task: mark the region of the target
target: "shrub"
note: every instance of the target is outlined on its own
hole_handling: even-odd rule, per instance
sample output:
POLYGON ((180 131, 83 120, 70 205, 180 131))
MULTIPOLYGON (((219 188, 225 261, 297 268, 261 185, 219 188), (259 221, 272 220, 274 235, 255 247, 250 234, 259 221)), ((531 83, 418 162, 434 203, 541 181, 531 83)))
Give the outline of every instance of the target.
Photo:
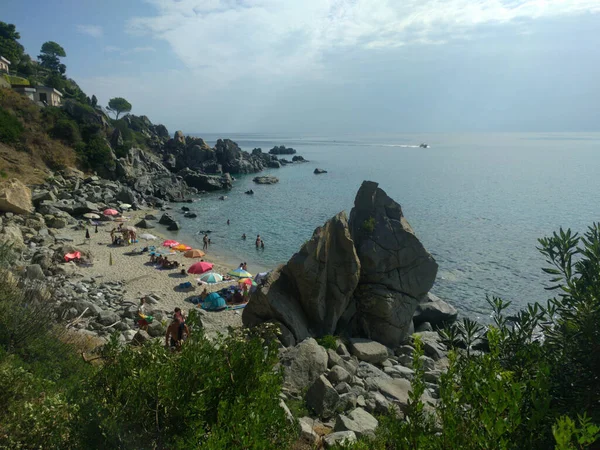
POLYGON ((70 120, 66 119, 59 119, 58 121, 51 130, 50 133, 52 137, 63 140, 66 144, 74 145, 81 140, 79 129, 76 123, 70 120))
POLYGON ((330 349, 334 351, 337 350, 338 345, 337 342, 337 338, 331 335, 327 335, 317 339, 318 344, 325 348, 330 349))
POLYGON ((0 142, 9 143, 7 144, 15 143, 19 142, 24 130, 23 126, 17 117, 12 114, 3 108, 0 107, 0 142))
POLYGON ((365 220, 362 225, 362 230, 368 233, 372 233, 374 231, 375 227, 375 220, 373 217, 369 217, 371 218, 365 220))

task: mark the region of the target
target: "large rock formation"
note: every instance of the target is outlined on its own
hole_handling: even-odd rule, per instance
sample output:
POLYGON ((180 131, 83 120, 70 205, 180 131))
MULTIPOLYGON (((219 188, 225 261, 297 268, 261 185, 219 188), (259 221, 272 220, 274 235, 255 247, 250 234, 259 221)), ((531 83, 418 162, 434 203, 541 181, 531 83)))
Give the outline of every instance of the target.
POLYGON ((10 212, 20 214, 27 214, 33 211, 32 197, 30 189, 17 179, 12 179, 6 182, 5 182, 0 185, 0 211, 5 212, 10 212))
POLYGON ((243 321, 246 326, 253 326, 266 321, 281 323, 287 342, 301 341, 310 336, 317 337, 329 334, 343 334, 372 339, 390 347, 396 347, 406 340, 411 329, 413 315, 419 300, 431 289, 437 273, 437 264, 419 241, 403 216, 401 207, 374 183, 365 181, 358 192, 349 222, 344 212, 340 213, 317 229, 310 240, 284 265, 269 273, 264 283, 255 291, 243 313, 243 321))
POLYGON ((364 181, 358 192, 350 216, 351 233, 358 256, 361 262, 361 272, 359 285, 355 293, 358 331, 360 335, 371 338, 391 347, 397 346, 407 337, 412 319, 420 298, 424 296, 433 285, 437 272, 437 264, 433 258, 425 249, 404 217, 400 205, 393 200, 374 182, 364 181))
POLYGON ((265 283, 256 290, 243 314, 243 323, 248 326, 253 326, 273 318, 286 326, 298 342, 309 336, 321 336, 335 333, 340 317, 348 308, 352 299, 352 295, 359 281, 360 264, 350 234, 346 214, 342 212, 315 230, 313 236, 290 260, 287 264, 276 269, 269 274, 265 283))

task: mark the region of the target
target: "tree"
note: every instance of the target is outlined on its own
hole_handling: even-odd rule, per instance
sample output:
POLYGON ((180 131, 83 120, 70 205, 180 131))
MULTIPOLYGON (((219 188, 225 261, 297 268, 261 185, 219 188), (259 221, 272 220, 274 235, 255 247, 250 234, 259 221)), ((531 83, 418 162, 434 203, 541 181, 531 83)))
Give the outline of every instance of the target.
POLYGON ((108 106, 108 110, 115 114, 115 119, 118 120, 120 114, 124 112, 130 112, 133 106, 125 99, 120 97, 116 97, 109 100, 108 106))
POLYGON ((94 95, 92 95, 91 100, 91 105, 92 107, 96 107, 97 105, 97 97, 94 95))
POLYGON ((16 31, 16 27, 14 24, 10 24, 0 21, 0 55, 6 58, 15 66, 23 56, 24 48, 21 44, 17 42, 20 38, 20 34, 16 31))
POLYGON ((66 66, 60 62, 60 57, 66 57, 66 53, 64 49, 57 43, 52 41, 48 41, 43 44, 41 48, 41 54, 37 56, 40 61, 41 66, 51 71, 52 72, 59 73, 63 75, 66 71, 66 66))

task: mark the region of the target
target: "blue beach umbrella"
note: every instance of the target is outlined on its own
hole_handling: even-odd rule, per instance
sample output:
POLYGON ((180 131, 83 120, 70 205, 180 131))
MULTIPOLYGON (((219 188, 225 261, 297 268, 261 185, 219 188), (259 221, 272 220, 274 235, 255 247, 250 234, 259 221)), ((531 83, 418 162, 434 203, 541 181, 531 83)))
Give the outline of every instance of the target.
POLYGON ((203 275, 197 280, 202 281, 209 284, 221 282, 223 278, 220 274, 211 272, 203 275))

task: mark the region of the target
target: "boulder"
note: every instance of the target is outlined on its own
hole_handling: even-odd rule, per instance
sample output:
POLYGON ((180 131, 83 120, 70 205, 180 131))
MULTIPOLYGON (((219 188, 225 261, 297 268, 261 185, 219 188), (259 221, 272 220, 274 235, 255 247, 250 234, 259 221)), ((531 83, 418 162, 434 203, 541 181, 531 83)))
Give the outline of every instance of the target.
POLYGON ((143 219, 141 220, 135 224, 135 228, 136 227, 144 229, 151 229, 156 227, 152 224, 152 222, 146 219, 143 219))
POLYGON ((340 383, 349 381, 352 376, 342 367, 338 365, 332 367, 326 377, 331 381, 331 383, 336 385, 340 383))
POLYGON ((37 264, 32 264, 27 266, 25 274, 25 277, 30 280, 38 280, 42 281, 46 278, 43 271, 41 266, 37 264))
POLYGON ((175 221, 168 225, 167 230, 170 231, 175 231, 180 230, 180 226, 179 222, 175 221))
POLYGON ((295 337, 296 341, 300 341, 309 336, 321 336, 335 334, 340 318, 352 301, 352 294, 359 280, 360 266, 349 231, 346 215, 343 211, 315 230, 311 239, 304 244, 298 253, 292 256, 288 263, 270 272, 263 283, 253 294, 242 315, 243 323, 247 326, 254 326, 266 321, 274 319, 285 325, 295 337))
POLYGON ((39 205, 42 201, 47 201, 54 202, 58 201, 55 195, 52 191, 45 190, 34 193, 32 196, 32 202, 35 206, 39 205))
POLYGON ((46 217, 46 223, 48 227, 56 229, 60 229, 64 228, 68 225, 68 221, 65 217, 47 216, 46 217))
POLYGON ((352 338, 350 341, 352 354, 356 356, 359 360, 375 364, 380 364, 388 358, 388 351, 386 347, 378 342, 367 339, 357 338, 352 338))
POLYGON ((253 181, 258 184, 275 184, 279 182, 279 178, 272 176, 260 176, 253 178, 253 181))
POLYGON ((21 230, 18 226, 14 225, 8 225, 3 227, 2 232, 0 235, 0 242, 12 245, 15 250, 21 250, 25 248, 24 240, 23 235, 21 230))
POLYGON ((335 432, 344 431, 353 431, 358 438, 365 437, 374 437, 375 431, 378 425, 378 420, 362 408, 359 407, 350 412, 348 415, 340 415, 336 420, 334 428, 335 432))
POLYGON ((326 170, 318 168, 315 168, 313 172, 315 174, 322 174, 329 173, 326 170))
POLYGON ((310 408, 320 417, 327 419, 334 416, 340 399, 339 395, 335 389, 323 374, 317 379, 315 380, 306 393, 306 405, 310 408))
POLYGON ((103 325, 108 326, 113 324, 114 323, 119 321, 119 317, 115 312, 109 311, 102 311, 102 312, 98 314, 97 319, 98 322, 103 325))
POLYGON ((0 211, 5 212, 10 212, 18 214, 30 214, 34 209, 32 201, 32 197, 30 189, 17 179, 11 179, 0 184, 0 211))
POLYGON ((125 203, 133 205, 136 201, 136 199, 135 195, 131 189, 124 187, 115 195, 116 200, 122 203, 125 203))
POLYGON ((185 136, 182 131, 178 130, 179 131, 176 131, 174 135, 174 139, 176 143, 185 145, 186 141, 185 140, 185 136))
POLYGON ((393 200, 374 182, 364 181, 358 191, 349 221, 351 233, 361 265, 360 281, 354 296, 357 308, 356 325, 359 334, 394 348, 406 340, 419 299, 427 293, 435 281, 438 266, 434 259, 425 249, 404 217, 400 205, 393 200))
POLYGON ((367 380, 367 384, 379 391, 385 398, 397 404, 404 410, 408 404, 409 400, 409 393, 411 390, 411 383, 406 379, 399 378, 395 379, 387 378, 389 379, 377 378, 367 380))
POLYGON ((161 217, 159 221, 159 224, 166 225, 168 226, 175 222, 175 219, 168 213, 164 213, 161 217))
POLYGON ((413 319, 416 328, 427 321, 434 328, 442 328, 447 325, 449 325, 456 321, 458 313, 456 309, 436 296, 430 293, 428 293, 417 307, 413 319))
POLYGON ((296 150, 292 148, 286 148, 286 147, 282 145, 283 146, 274 146, 268 153, 272 155, 291 155, 296 153, 296 150))
POLYGON ((303 341, 295 347, 289 348, 281 357, 281 363, 284 369, 284 386, 292 392, 299 392, 311 384, 322 374, 327 370, 327 363, 328 359, 326 350, 318 344, 314 339, 310 338, 303 341))
POLYGON ((134 345, 142 345, 147 342, 151 340, 150 336, 147 332, 143 330, 139 330, 133 337, 132 342, 130 342, 134 345))
POLYGON ((298 420, 298 422, 301 428, 300 433, 300 440, 306 443, 312 447, 313 446, 317 445, 320 439, 318 434, 313 430, 313 424, 315 421, 309 417, 303 417, 298 420))
POLYGON ((144 217, 145 220, 150 220, 154 221, 158 220, 157 217, 152 214, 146 214, 144 217))
POLYGON ((356 374, 358 377, 363 379, 374 378, 390 379, 391 377, 387 374, 381 370, 369 363, 363 361, 359 363, 358 368, 356 374))
POLYGON ((279 168, 281 167, 281 163, 279 161, 275 160, 272 160, 267 163, 267 167, 272 168, 279 168))
POLYGON ((325 448, 341 447, 350 445, 356 442, 357 440, 356 434, 352 431, 339 431, 327 435, 323 437, 323 443, 325 448))
POLYGON ((307 162, 302 156, 298 155, 294 156, 293 155, 292 162, 307 162))
POLYGON ((121 132, 118 128, 115 128, 112 133, 110 137, 110 145, 113 150, 115 150, 122 146, 123 146, 123 140, 121 132))
POLYGON ((200 191, 206 191, 208 192, 226 189, 230 189, 232 187, 230 179, 228 180, 227 178, 220 175, 209 175, 194 171, 188 168, 185 168, 177 174, 186 182, 188 186, 198 189, 200 191))

